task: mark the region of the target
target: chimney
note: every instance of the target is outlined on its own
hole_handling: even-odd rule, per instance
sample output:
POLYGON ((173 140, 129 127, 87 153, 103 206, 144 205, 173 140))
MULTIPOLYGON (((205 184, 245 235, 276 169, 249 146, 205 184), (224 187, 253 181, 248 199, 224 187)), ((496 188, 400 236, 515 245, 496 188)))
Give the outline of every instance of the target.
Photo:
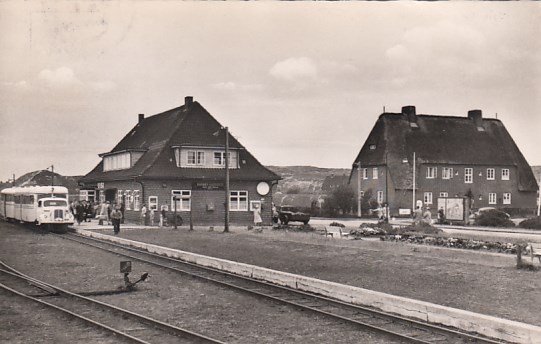
POLYGON ((138 117, 138 123, 140 123, 144 120, 145 116, 144 114, 139 114, 138 117))
POLYGON ((193 96, 186 96, 185 99, 185 105, 186 107, 190 106, 193 102, 193 96))
POLYGON ((408 120, 410 124, 410 126, 415 127, 417 127, 417 122, 416 107, 412 105, 407 105, 409 106, 403 106, 402 109, 402 113, 408 120))
POLYGON ((469 111, 468 112, 468 118, 471 119, 478 128, 482 127, 482 110, 471 110, 469 111))

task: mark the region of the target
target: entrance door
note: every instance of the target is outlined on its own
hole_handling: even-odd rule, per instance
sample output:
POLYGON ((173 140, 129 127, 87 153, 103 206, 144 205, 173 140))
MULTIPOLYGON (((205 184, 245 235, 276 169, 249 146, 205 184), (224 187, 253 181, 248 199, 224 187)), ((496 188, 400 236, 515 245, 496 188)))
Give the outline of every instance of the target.
POLYGON ((115 188, 113 189, 106 189, 105 192, 105 198, 107 202, 108 200, 111 204, 115 202, 116 201, 116 197, 117 189, 115 188))

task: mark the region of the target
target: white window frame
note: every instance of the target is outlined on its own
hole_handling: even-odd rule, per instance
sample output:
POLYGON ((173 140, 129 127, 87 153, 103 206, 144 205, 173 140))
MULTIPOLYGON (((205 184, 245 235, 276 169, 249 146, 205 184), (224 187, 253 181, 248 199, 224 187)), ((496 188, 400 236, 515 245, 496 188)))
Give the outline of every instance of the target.
POLYGON ((493 168, 487 168, 486 175, 487 180, 495 180, 495 169, 493 168))
POLYGON ((122 203, 123 194, 123 190, 117 190, 116 201, 118 205, 121 205, 122 203))
POLYGON ((439 195, 439 197, 448 197, 448 192, 440 192, 439 195))
POLYGON ((423 198, 425 206, 426 205, 432 205, 433 203, 433 197, 432 192, 425 192, 423 198))
POLYGON ((426 179, 433 179, 437 178, 437 167, 427 167, 427 170, 426 179))
POLYGON ((248 211, 249 209, 248 195, 248 191, 240 191, 234 190, 236 191, 230 191, 229 199, 230 211, 248 211))
POLYGON ((375 167, 371 170, 373 170, 373 179, 378 179, 378 167, 375 167))
POLYGON ((442 170, 442 179, 452 179, 453 177, 453 168, 445 167, 443 167, 442 170))
POLYGON ((502 169, 501 172, 501 180, 510 180, 510 170, 508 169, 502 169))
POLYGON ((151 209, 158 210, 158 196, 149 196, 148 199, 148 207, 149 211, 151 209))
POLYGON ((383 202, 384 195, 383 191, 377 191, 377 202, 378 204, 382 204, 383 202))
POLYGON ((133 193, 133 210, 136 211, 140 210, 140 197, 139 190, 134 190, 133 193))
POLYGON ((116 170, 120 170, 127 169, 131 168, 131 154, 128 152, 122 152, 124 153, 119 153, 103 157, 103 170, 104 172, 116 170))
POLYGON ((177 199, 176 206, 176 211, 191 211, 191 190, 172 190, 171 193, 171 211, 175 211, 175 202, 174 197, 178 198, 177 199))
POLYGON ((201 166, 205 164, 205 156, 204 151, 190 150, 188 150, 187 153, 187 162, 186 162, 188 166, 201 166))
POLYGON ((363 168, 362 171, 362 179, 366 180, 367 178, 368 180, 368 168, 363 168))
POLYGON ((489 193, 488 196, 488 204, 494 205, 497 204, 497 194, 495 193, 489 193))
POLYGON ((503 193, 503 204, 506 205, 510 205, 511 203, 511 193, 503 193))
POLYGON ((473 183, 473 168, 465 168, 464 173, 464 182, 469 184, 473 183))

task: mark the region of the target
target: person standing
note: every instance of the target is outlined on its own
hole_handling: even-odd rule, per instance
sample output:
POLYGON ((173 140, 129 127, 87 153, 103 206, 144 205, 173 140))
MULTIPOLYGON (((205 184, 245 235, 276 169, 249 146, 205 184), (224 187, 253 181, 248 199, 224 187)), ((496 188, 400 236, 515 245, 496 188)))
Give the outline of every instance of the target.
POLYGON ((141 210, 140 219, 140 223, 141 225, 145 225, 145 223, 147 215, 147 209, 145 204, 143 204, 141 210))
POLYGON ((430 209, 430 207, 426 207, 426 209, 424 213, 423 214, 423 222, 426 224, 432 224, 432 215, 430 209))
POLYGON ((160 217, 160 226, 167 226, 167 211, 168 207, 167 205, 163 205, 161 206, 160 217))
POLYGON ((111 219, 113 226, 114 234, 117 236, 120 230, 120 225, 122 217, 122 213, 120 209, 120 206, 115 206, 111 213, 111 219))
POLYGON ((423 214, 420 206, 417 206, 417 207, 414 213, 414 218, 413 225, 416 225, 421 223, 423 214))
POLYGON ((253 212, 254 218, 254 225, 257 226, 262 224, 261 211, 261 209, 259 205, 258 204, 254 204, 254 208, 253 212))
POLYGON ((150 225, 153 226, 154 226, 155 218, 155 209, 153 206, 150 210, 150 225))

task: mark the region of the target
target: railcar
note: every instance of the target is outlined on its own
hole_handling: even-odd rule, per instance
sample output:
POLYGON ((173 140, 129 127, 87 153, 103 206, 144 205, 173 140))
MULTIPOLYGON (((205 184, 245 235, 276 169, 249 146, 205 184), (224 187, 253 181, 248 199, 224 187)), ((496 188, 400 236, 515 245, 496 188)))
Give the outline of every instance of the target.
POLYGON ((32 223, 50 231, 57 232, 66 232, 69 225, 74 224, 74 216, 69 209, 68 198, 68 191, 66 187, 58 186, 30 186, 26 187, 15 187, 4 189, 0 192, 0 217, 9 222, 16 221, 27 223, 32 223))

